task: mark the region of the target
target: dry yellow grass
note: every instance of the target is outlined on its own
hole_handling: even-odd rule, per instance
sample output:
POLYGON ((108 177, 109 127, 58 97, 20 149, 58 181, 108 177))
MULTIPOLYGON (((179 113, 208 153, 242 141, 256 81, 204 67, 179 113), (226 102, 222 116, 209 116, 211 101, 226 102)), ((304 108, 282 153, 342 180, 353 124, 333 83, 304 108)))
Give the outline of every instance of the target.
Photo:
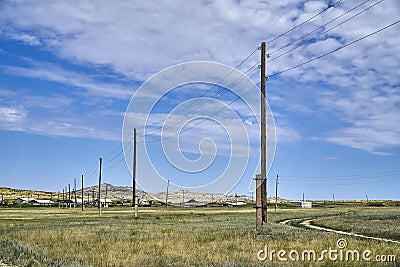
MULTIPOLYGON (((83 265, 102 266, 259 266, 264 263, 270 266, 282 266, 278 260, 261 262, 257 258, 257 252, 266 245, 271 249, 297 250, 312 249, 319 251, 330 247, 335 248, 339 235, 297 228, 281 225, 277 222, 286 218, 306 218, 322 216, 331 216, 345 211, 340 209, 280 210, 269 214, 270 223, 265 226, 261 236, 254 232, 254 209, 214 208, 186 210, 174 209, 141 209, 138 220, 133 219, 133 209, 103 209, 103 216, 99 219, 96 209, 88 209, 85 216, 78 209, 74 210, 53 208, 40 208, 38 209, 0 209, 0 233, 4 237, 28 244, 34 249, 47 252, 52 259, 65 259, 70 262, 77 261, 83 265)), ((350 248, 356 248, 362 250, 367 248, 382 254, 395 254, 400 258, 399 246, 383 242, 371 241, 350 237, 346 237, 350 248)), ((364 266, 365 262, 352 262, 345 265, 341 262, 324 261, 312 263, 321 266, 364 266)), ((400 212, 397 208, 385 208, 387 213, 400 212)), ((296 262, 288 262, 297 266, 296 262)), ((302 263, 307 265, 311 262, 302 263)))

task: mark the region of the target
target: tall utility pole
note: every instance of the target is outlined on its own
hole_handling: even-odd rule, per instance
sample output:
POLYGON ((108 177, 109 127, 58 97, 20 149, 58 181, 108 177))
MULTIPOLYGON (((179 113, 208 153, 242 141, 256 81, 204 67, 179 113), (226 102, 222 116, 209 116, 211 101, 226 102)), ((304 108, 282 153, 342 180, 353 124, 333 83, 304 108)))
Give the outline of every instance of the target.
POLYGON ((259 234, 260 233, 262 229, 263 219, 263 212, 262 193, 262 183, 263 179, 261 178, 261 174, 257 174, 255 179, 256 181, 256 230, 259 234))
POLYGON ((95 189, 93 186, 92 191, 92 205, 94 205, 94 202, 95 198, 94 200, 95 194, 95 189))
POLYGON ((275 193, 275 212, 277 209, 278 193, 278 183, 279 185, 278 181, 279 175, 277 174, 276 178, 275 193))
POLYGON ((106 184, 105 198, 105 208, 107 204, 107 198, 108 188, 108 184, 106 184))
POLYGON ((82 206, 82 212, 86 211, 85 210, 84 199, 84 177, 82 174, 81 179, 81 190, 82 206))
POLYGON ((184 205, 184 188, 182 188, 182 208, 184 205))
POLYGON ((261 175, 262 183, 261 187, 262 193, 262 204, 263 222, 267 223, 267 188, 266 183, 267 185, 266 174, 266 43, 262 41, 261 46, 261 175))
POLYGON ((335 194, 333 192, 333 204, 335 204, 335 194))
POLYGON ((63 202, 62 207, 64 207, 65 201, 65 191, 63 190, 65 190, 63 187, 62 198, 62 204, 63 202))
POLYGON ((70 184, 68 184, 68 203, 70 210, 71 208, 71 202, 70 204, 71 197, 71 193, 70 184))
POLYGON ((101 185, 102 163, 102 158, 99 158, 99 178, 98 195, 98 204, 99 216, 101 216, 101 185))
POLYGON ((138 216, 138 211, 137 213, 138 205, 136 198, 136 160, 137 162, 136 153, 137 146, 136 135, 136 128, 134 128, 133 135, 133 158, 132 177, 132 182, 133 186, 132 195, 132 207, 136 208, 135 209, 135 218, 139 217, 138 216))
POLYGON ((166 197, 166 209, 168 209, 168 200, 169 186, 169 181, 170 183, 169 179, 167 182, 166 197))
POLYGON ((76 180, 74 177, 74 209, 76 207, 77 203, 76 187, 76 180))

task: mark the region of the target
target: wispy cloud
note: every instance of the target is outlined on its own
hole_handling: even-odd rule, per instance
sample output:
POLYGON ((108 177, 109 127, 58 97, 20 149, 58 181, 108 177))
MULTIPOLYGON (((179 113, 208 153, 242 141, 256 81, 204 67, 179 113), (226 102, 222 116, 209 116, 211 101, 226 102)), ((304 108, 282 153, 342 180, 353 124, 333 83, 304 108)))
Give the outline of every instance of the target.
POLYGON ((4 65, 2 67, 3 71, 9 75, 19 76, 39 79, 62 84, 77 88, 85 89, 87 93, 92 96, 109 97, 121 99, 129 99, 132 95, 132 90, 121 85, 108 83, 98 82, 88 75, 72 71, 66 70, 56 65, 47 63, 39 63, 37 62, 30 67, 24 67, 4 65))

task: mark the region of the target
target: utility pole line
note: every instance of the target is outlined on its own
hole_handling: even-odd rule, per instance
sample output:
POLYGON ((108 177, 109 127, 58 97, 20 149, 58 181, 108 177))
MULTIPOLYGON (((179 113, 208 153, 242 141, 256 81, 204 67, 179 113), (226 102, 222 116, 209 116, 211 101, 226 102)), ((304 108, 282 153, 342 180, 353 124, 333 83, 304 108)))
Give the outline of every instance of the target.
POLYGON ((99 158, 99 177, 98 194, 98 204, 99 216, 101 216, 101 187, 102 165, 102 158, 99 158))
POLYGON ((168 200, 169 186, 169 181, 170 183, 169 179, 167 182, 166 197, 166 209, 168 209, 168 200))
POLYGON ((137 157, 136 159, 137 150, 136 152, 137 147, 136 134, 136 128, 134 128, 133 135, 133 157, 132 176, 132 183, 133 187, 132 194, 132 207, 136 208, 135 209, 135 220, 138 216, 138 213, 137 208, 138 210, 138 205, 136 197, 136 165, 137 157))
POLYGON ((81 190, 82 206, 82 211, 84 214, 85 209, 84 200, 84 177, 82 174, 81 179, 81 190))
POLYGON ((275 213, 277 209, 278 193, 278 181, 279 175, 277 174, 276 178, 275 193, 275 213))
POLYGON ((266 43, 262 41, 261 46, 261 175, 262 183, 261 187, 262 193, 262 206, 263 222, 267 223, 267 189, 266 166, 266 43))

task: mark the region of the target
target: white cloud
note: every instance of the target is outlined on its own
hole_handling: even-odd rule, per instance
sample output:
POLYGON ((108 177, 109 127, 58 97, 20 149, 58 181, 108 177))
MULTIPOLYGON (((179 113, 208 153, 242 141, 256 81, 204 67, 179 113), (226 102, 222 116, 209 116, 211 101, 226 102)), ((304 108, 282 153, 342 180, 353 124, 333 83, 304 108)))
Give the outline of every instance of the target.
POLYGON ((26 117, 26 113, 24 110, 11 107, 0 107, 0 121, 11 123, 14 123, 22 120, 26 117))
POLYGON ((109 97, 123 99, 129 99, 134 91, 121 85, 94 81, 94 79, 87 75, 63 69, 53 64, 36 63, 31 67, 3 66, 2 67, 5 73, 16 76, 20 76, 44 80, 59 83, 73 87, 85 89, 88 94, 94 96, 109 97))

